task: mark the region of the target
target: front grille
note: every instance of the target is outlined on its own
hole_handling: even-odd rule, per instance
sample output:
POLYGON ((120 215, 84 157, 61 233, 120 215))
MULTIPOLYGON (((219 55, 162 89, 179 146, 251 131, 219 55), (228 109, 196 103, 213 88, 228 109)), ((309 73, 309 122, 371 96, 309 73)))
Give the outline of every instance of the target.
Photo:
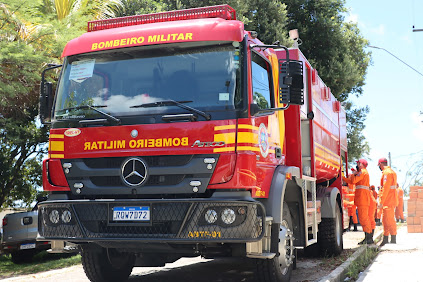
MULTIPOLYGON (((167 155, 165 156, 144 156, 142 157, 147 163, 150 167, 171 166, 181 166, 186 164, 190 162, 194 155, 167 155)), ((94 169, 115 168, 119 168, 127 157, 113 157, 111 158, 89 158, 83 159, 84 164, 88 167, 94 169)))
POLYGON ((113 238, 117 237, 122 238, 140 238, 175 237, 179 230, 189 207, 190 207, 191 203, 174 203, 162 204, 156 203, 151 206, 152 221, 151 226, 142 226, 143 223, 130 225, 118 223, 111 223, 109 210, 111 212, 113 206, 106 204, 84 205, 75 205, 75 210, 79 218, 84 230, 89 238, 113 238))
POLYGON ((228 201, 222 200, 216 201, 201 199, 194 200, 162 200, 136 201, 132 200, 119 202, 111 201, 70 201, 66 204, 50 202, 41 203, 39 209, 40 216, 39 229, 40 236, 46 239, 61 239, 78 241, 101 240, 118 240, 160 241, 173 242, 177 241, 194 242, 204 242, 251 241, 260 239, 263 235, 262 222, 265 222, 265 213, 264 208, 259 202, 237 201, 228 201), (150 222, 118 221, 113 221, 113 208, 124 206, 150 206, 151 218, 150 222), (225 224, 220 218, 220 211, 229 208, 237 212, 241 207, 245 213, 239 214, 233 224, 225 224), (72 214, 72 221, 68 223, 61 222, 53 224, 49 216, 54 210, 58 210, 59 214, 68 209, 72 214), (207 223, 204 218, 205 213, 210 209, 216 210, 219 214, 219 219, 213 223, 207 223))
POLYGON ((91 158, 83 159, 63 159, 62 164, 66 163, 70 164, 70 169, 65 174, 72 192, 81 196, 88 195, 128 195, 135 194, 139 195, 146 194, 186 194, 193 193, 193 187, 189 185, 191 181, 198 181, 202 184, 195 189, 194 193, 204 193, 211 178, 220 155, 210 154, 204 155, 178 155, 156 156, 142 156, 132 157, 141 160, 145 165, 145 170, 141 173, 146 178, 142 182, 137 179, 131 183, 125 183, 123 174, 128 172, 123 170, 123 166, 130 157, 91 158), (216 160, 213 164, 204 163, 205 158, 212 158, 216 160), (84 187, 76 192, 76 187, 84 187))

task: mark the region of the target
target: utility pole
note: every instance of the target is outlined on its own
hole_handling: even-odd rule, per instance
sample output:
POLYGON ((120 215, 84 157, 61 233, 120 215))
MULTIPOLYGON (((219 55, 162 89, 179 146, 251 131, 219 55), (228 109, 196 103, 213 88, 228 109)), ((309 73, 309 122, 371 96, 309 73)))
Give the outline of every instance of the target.
POLYGON ((392 167, 391 157, 391 153, 389 152, 388 152, 389 166, 392 167))

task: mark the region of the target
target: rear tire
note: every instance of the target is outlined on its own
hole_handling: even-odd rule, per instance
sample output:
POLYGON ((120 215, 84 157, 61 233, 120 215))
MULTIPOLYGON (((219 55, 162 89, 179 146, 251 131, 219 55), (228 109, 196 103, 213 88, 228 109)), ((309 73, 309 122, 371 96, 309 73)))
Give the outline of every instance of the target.
POLYGON ((82 248, 82 263, 85 273, 89 280, 94 282, 111 281, 123 281, 127 280, 131 273, 135 262, 135 256, 131 254, 117 252, 115 249, 95 248, 86 248, 82 248))
POLYGON ((283 204, 283 219, 279 229, 277 232, 272 232, 272 236, 278 236, 278 251, 276 255, 273 259, 257 259, 257 277, 259 281, 266 282, 281 282, 290 281, 292 269, 293 269, 295 261, 295 256, 294 239, 292 230, 292 218, 288 207, 286 203, 283 204))
POLYGON ((335 218, 323 218, 319 226, 318 239, 318 243, 320 250, 320 255, 325 256, 336 256, 340 254, 343 250, 343 230, 341 213, 338 204, 336 204, 335 209, 335 218))

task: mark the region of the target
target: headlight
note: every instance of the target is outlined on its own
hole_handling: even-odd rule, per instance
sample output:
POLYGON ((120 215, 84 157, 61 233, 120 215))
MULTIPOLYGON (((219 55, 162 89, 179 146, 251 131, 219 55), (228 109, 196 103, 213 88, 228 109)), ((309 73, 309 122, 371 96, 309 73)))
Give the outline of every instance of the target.
POLYGON ((57 224, 59 221, 60 215, 59 217, 59 212, 56 210, 52 210, 49 215, 49 217, 50 221, 54 224, 57 224))
POLYGON ((209 210, 205 213, 205 219, 207 223, 211 224, 216 222, 217 220, 217 216, 218 218, 217 212, 214 210, 211 209, 209 210))
POLYGON ((221 218, 224 223, 230 225, 228 224, 232 224, 235 220, 236 216, 234 210, 233 210, 229 208, 225 208, 222 212, 221 214, 221 218))
POLYGON ((65 210, 62 214, 61 218, 64 223, 69 223, 71 220, 72 219, 71 212, 67 210, 65 210))

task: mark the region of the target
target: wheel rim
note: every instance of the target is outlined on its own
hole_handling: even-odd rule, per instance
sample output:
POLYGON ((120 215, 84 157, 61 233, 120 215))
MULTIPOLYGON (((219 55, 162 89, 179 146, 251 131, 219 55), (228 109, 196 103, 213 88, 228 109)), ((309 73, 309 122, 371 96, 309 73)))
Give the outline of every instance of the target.
POLYGON ((282 274, 284 275, 288 272, 289 268, 293 262, 294 258, 294 247, 293 240, 294 242, 293 234, 288 225, 286 221, 284 220, 281 224, 280 228, 279 237, 279 245, 278 243, 279 251, 279 255, 278 259, 282 274))

